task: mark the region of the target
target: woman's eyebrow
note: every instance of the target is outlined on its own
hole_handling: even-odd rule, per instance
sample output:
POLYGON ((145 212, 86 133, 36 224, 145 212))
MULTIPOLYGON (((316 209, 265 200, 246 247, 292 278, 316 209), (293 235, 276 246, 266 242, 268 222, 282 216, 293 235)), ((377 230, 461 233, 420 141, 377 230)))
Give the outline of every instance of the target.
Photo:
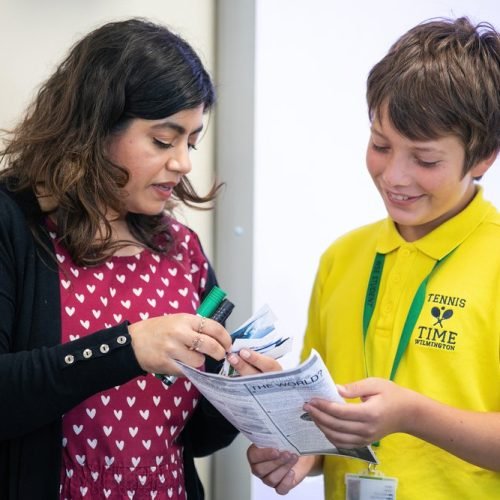
MULTIPOLYGON (((168 129, 173 130, 178 133, 182 135, 187 133, 187 132, 186 128, 174 122, 169 121, 165 121, 165 122, 158 123, 152 126, 153 129, 168 129)), ((203 128, 203 124, 189 134, 190 135, 192 135, 197 134, 201 132, 203 128)))

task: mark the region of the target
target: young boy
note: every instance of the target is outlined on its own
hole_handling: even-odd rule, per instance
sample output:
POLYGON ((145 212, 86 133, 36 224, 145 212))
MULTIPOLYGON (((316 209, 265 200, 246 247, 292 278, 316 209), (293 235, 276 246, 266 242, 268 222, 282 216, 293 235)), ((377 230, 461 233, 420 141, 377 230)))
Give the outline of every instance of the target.
MULTIPOLYGON (((307 357, 312 347, 321 354, 343 396, 353 404, 337 404, 323 400, 312 400, 304 407, 331 442, 342 449, 375 443, 381 473, 397 479, 397 499, 433 499, 498 498, 500 485, 500 215, 475 183, 492 165, 500 147, 500 34, 488 24, 473 26, 468 19, 432 20, 416 26, 400 38, 368 75, 367 98, 372 127, 366 158, 369 172, 389 212, 387 219, 355 230, 334 242, 322 257, 312 295, 302 357, 307 357)), ((334 456, 303 457, 250 446, 248 456, 254 474, 284 495, 307 475, 323 471, 327 500, 346 498, 346 473, 358 474, 366 467, 362 462, 334 456)), ((350 491, 347 498, 393 498, 394 483, 387 482, 384 496, 356 496, 350 491)), ((375 479, 361 488, 377 488, 375 479)))

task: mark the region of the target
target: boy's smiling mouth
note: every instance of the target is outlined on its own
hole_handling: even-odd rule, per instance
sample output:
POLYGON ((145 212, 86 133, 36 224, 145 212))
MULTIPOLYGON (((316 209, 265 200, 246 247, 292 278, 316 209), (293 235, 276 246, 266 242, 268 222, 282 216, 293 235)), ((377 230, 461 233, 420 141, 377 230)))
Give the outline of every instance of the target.
POLYGON ((386 191, 387 198, 391 201, 400 202, 411 201, 416 200, 421 198, 421 196, 412 196, 404 194, 396 193, 390 191, 386 191))

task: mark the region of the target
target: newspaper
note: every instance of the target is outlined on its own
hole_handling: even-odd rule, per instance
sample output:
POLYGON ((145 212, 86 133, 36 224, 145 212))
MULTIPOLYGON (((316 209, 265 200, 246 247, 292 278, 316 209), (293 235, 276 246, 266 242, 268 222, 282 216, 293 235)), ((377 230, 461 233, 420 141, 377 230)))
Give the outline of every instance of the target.
POLYGON ((252 442, 260 447, 267 447, 290 451, 302 455, 314 454, 337 455, 355 458, 373 463, 379 463, 371 447, 363 447, 355 449, 336 448, 318 428, 303 409, 304 403, 315 397, 344 403, 323 361, 317 352, 313 350, 309 358, 297 367, 283 371, 255 375, 232 377, 206 373, 177 362, 184 374, 211 403, 238 429, 252 442))

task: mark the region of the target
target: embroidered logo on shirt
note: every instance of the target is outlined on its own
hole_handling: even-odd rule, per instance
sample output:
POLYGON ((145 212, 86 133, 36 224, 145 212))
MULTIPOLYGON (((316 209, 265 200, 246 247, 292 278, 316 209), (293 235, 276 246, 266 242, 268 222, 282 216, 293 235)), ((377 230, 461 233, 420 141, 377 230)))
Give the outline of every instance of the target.
POLYGON ((448 322, 455 314, 457 308, 464 308, 466 304, 466 299, 462 298, 432 293, 428 293, 426 302, 439 304, 439 306, 432 306, 430 310, 431 319, 428 324, 421 324, 416 326, 414 344, 428 348, 449 351, 455 351, 457 343, 458 332, 453 331, 449 326, 448 322))
POLYGON ((433 324, 433 326, 440 325, 438 326, 443 327, 442 321, 451 318, 453 315, 453 310, 451 309, 446 309, 444 306, 440 308, 438 307, 434 307, 431 309, 431 313, 433 317, 435 317, 437 321, 433 324))

